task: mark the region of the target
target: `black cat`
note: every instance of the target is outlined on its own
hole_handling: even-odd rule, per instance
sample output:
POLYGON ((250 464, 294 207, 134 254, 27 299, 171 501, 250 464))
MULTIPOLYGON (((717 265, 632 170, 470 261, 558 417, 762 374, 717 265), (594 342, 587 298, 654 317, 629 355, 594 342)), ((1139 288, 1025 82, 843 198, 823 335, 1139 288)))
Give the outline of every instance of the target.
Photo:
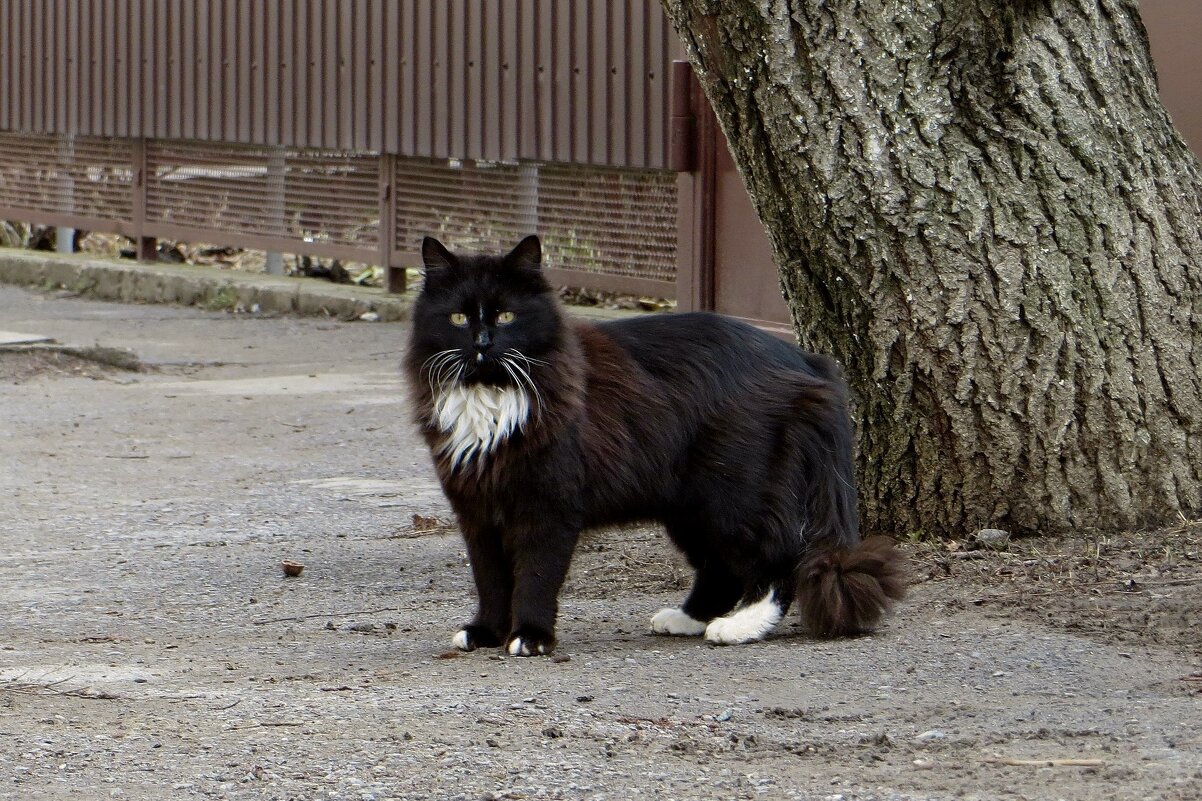
POLYGON ((852 441, 844 385, 832 360, 804 352, 740 321, 705 313, 652 316, 599 324, 568 322, 542 273, 540 241, 531 235, 505 256, 454 256, 433 238, 424 239, 425 284, 414 308, 414 330, 406 361, 418 421, 466 541, 479 597, 478 614, 452 640, 460 650, 502 645, 513 655, 547 654, 554 648, 557 601, 580 532, 591 527, 637 520, 659 520, 696 570, 695 584, 681 608, 660 610, 650 621, 653 632, 704 637, 724 645, 763 639, 797 598, 811 630, 824 636, 868 631, 904 590, 899 555, 885 538, 860 539, 851 462, 852 441))

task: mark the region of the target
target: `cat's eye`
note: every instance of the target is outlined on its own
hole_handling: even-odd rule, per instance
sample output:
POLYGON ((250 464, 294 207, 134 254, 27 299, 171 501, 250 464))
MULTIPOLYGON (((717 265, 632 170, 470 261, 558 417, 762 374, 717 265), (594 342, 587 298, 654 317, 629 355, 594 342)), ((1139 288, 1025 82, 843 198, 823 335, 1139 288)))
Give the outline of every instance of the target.
POLYGON ((515 317, 514 312, 510 311, 505 311, 497 313, 496 320, 497 324, 504 325, 514 322, 515 317))
POLYGON ((463 327, 467 325, 468 321, 467 314, 457 312, 451 314, 449 318, 452 324, 458 327, 463 327))

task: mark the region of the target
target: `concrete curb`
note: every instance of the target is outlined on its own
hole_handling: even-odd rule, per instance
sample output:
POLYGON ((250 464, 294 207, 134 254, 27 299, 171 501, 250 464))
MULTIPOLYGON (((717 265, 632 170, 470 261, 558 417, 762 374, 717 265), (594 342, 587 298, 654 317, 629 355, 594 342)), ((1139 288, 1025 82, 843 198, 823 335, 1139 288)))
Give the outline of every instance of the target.
POLYGON ((408 320, 413 294, 394 295, 375 288, 331 284, 313 279, 245 273, 207 267, 119 261, 74 254, 70 255, 0 248, 0 283, 37 287, 48 290, 65 288, 86 297, 130 303, 171 304, 203 307, 212 310, 253 311, 265 314, 291 314, 354 319, 373 311, 380 321, 408 320))
MULTIPOLYGON (((346 320, 356 319, 372 311, 384 322, 408 320, 416 293, 390 294, 379 288, 334 284, 315 279, 240 272, 204 266, 138 262, 101 258, 80 254, 62 254, 0 247, 0 283, 35 287, 46 290, 66 289, 85 297, 129 303, 199 306, 211 310, 254 312, 256 305, 258 313, 331 317, 346 320)), ((568 309, 573 316, 599 321, 641 316, 649 312, 573 306, 568 309)))

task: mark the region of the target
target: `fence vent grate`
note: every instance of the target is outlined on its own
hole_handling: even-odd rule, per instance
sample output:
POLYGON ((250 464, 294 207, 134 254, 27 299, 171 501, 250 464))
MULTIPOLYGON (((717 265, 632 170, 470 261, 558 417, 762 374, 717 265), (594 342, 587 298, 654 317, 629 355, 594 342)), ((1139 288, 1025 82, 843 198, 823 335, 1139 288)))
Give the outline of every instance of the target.
POLYGON ((132 147, 129 141, 96 137, 68 136, 0 132, 0 207, 8 209, 28 209, 44 214, 75 218, 81 228, 115 231, 132 220, 132 147))
POLYGON ((422 236, 434 234, 455 250, 493 252, 505 251, 530 232, 542 235, 546 262, 555 283, 638 294, 674 295, 677 257, 677 176, 674 172, 542 163, 413 159, 362 152, 173 140, 137 140, 0 133, 0 217, 142 236, 332 257, 368 263, 416 266, 422 236), (391 198, 382 190, 391 183, 391 198))
POLYGON ((677 192, 675 172, 636 170, 522 162, 471 162, 398 159, 396 163, 396 250, 417 252, 422 235, 435 235, 453 249, 496 252, 510 248, 525 235, 538 232, 543 236, 546 262, 553 267, 581 272, 667 281, 675 280, 677 249, 677 192))
POLYGON ((335 151, 231 145, 200 142, 151 140, 147 147, 147 223, 331 244, 374 251, 379 241, 379 159, 376 155, 335 151))

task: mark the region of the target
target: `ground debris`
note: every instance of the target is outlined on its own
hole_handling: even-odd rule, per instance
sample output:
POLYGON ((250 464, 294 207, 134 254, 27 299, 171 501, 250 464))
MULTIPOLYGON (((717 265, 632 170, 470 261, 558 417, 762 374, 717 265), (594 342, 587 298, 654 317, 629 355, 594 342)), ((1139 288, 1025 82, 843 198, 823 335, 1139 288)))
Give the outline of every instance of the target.
POLYGON ((916 581, 946 583, 940 593, 943 605, 951 610, 971 606, 1032 616, 1047 624, 1087 634, 1107 642, 1178 644, 1202 655, 1202 641, 1190 634, 1202 613, 1202 598, 1195 589, 1202 581, 1202 521, 1182 520, 1179 525, 1163 530, 1077 537, 1035 537, 1010 539, 1005 551, 986 549, 949 551, 946 543, 926 542, 910 545, 916 581))
POLYGON ((69 677, 52 682, 40 683, 6 682, 0 684, 0 691, 39 696, 53 696, 70 697, 91 700, 119 700, 120 696, 104 691, 96 690, 90 687, 71 688, 65 689, 58 687, 64 683, 70 681, 69 677))
POLYGON ((1101 759, 1077 758, 1027 759, 993 757, 983 760, 984 763, 1012 766, 1047 767, 1103 767, 1107 763, 1101 759))

